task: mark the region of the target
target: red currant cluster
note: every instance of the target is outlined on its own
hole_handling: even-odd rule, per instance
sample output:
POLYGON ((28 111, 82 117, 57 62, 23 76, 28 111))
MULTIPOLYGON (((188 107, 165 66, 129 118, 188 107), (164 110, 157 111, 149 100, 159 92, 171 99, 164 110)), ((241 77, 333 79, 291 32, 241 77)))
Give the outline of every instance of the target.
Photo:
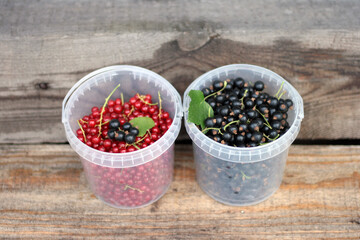
POLYGON ((114 153, 122 153, 135 151, 139 149, 147 147, 159 139, 169 128, 172 122, 168 112, 161 109, 161 104, 157 103, 152 103, 152 96, 148 94, 146 95, 135 94, 128 102, 123 103, 121 99, 109 100, 107 104, 104 108, 94 107, 91 110, 91 114, 85 116, 78 121, 79 127, 76 132, 78 139, 80 140, 89 146, 100 151, 114 153), (129 144, 124 141, 117 141, 119 140, 109 138, 108 133, 110 129, 109 124, 114 119, 118 120, 121 126, 133 119, 139 117, 149 117, 153 119, 155 125, 142 137, 137 136, 132 144, 129 144))
POLYGON ((144 205, 157 199, 164 193, 171 182, 172 178, 173 164, 172 157, 173 150, 170 148, 158 158, 146 163, 135 167, 127 168, 112 168, 100 166, 83 159, 83 164, 91 187, 93 191, 99 198, 108 203, 115 206, 126 207, 136 207, 144 205))

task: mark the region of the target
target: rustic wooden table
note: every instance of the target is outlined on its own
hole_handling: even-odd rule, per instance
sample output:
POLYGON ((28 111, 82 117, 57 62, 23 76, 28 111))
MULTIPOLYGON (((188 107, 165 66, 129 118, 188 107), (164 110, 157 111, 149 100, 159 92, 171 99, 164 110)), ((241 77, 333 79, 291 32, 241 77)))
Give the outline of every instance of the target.
POLYGON ((360 104, 360 2, 356 0, 329 1, 325 0, 305 1, 258 0, 254 1, 182 0, 94 1, 54 0, 0 1, 0 239, 7 239, 261 239, 360 239, 360 104), (174 181, 165 196, 151 206, 134 210, 120 210, 109 207, 97 199, 89 189, 78 157, 68 144, 61 121, 61 103, 68 90, 81 78, 92 71, 109 65, 130 64, 147 68, 161 75, 174 85, 181 95, 189 84, 200 75, 214 68, 231 63, 247 63, 265 67, 281 75, 297 89, 303 98, 305 114, 297 143, 291 146, 282 184, 280 188, 271 198, 255 206, 243 207, 226 206, 211 199, 197 186, 191 145, 185 131, 180 132, 178 140, 186 140, 176 145, 174 181))
POLYGON ((68 145, 4 145, 0 146, 0 184, 1 188, 0 201, 0 238, 63 239, 80 239, 84 238, 111 239, 115 238, 124 239, 278 239, 360 239, 360 146, 343 146, 295 145, 291 147, 281 187, 271 198, 255 206, 241 207, 226 206, 213 200, 204 193, 196 183, 192 149, 190 144, 177 144, 175 151, 175 165, 174 180, 169 190, 161 199, 148 207, 132 210, 119 210, 106 205, 96 198, 88 188, 82 167, 77 155, 68 145))

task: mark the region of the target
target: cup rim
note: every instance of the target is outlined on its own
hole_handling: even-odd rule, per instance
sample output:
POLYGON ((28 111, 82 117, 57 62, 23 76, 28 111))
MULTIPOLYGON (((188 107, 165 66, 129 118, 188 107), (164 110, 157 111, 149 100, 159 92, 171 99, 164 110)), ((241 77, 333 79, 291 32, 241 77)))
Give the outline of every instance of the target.
POLYGON ((114 167, 114 163, 122 163, 118 167, 131 167, 143 164, 152 161, 167 151, 174 143, 179 133, 181 125, 181 119, 183 115, 181 99, 179 94, 169 81, 158 74, 150 70, 141 67, 129 65, 116 65, 98 69, 86 75, 77 82, 82 82, 82 86, 78 86, 74 89, 70 89, 68 93, 68 99, 64 99, 64 104, 63 113, 64 117, 63 122, 65 129, 67 138, 72 148, 84 159, 90 161, 87 157, 91 152, 102 155, 102 158, 100 162, 93 159, 91 162, 101 166, 114 167), (175 99, 174 104, 175 111, 172 123, 164 135, 152 144, 146 147, 133 152, 121 153, 115 153, 103 152, 88 146, 77 138, 75 134, 71 129, 67 116, 67 112, 70 105, 69 103, 74 101, 74 97, 73 93, 86 86, 86 84, 90 84, 91 80, 102 74, 110 73, 115 72, 130 71, 136 73, 146 74, 159 81, 161 85, 165 85, 166 88, 175 99), (144 160, 139 163, 135 164, 133 159, 142 159, 144 160), (150 152, 151 159, 143 159, 150 154, 143 154, 150 152), (124 162, 129 162, 133 162, 133 164, 124 164, 124 162), (158 152, 161 151, 161 154, 154 154, 154 152, 158 152), (104 164, 104 162, 109 162, 110 160, 111 164, 104 164), (168 143, 164 143, 164 141, 169 141, 168 143))
MULTIPOLYGON (((186 129, 193 142, 199 147, 211 155, 219 159, 220 152, 218 155, 214 147, 228 152, 229 158, 231 153, 244 153, 254 160, 242 160, 235 161, 227 159, 222 159, 226 161, 237 162, 255 162, 267 159, 256 158, 255 155, 261 155, 264 151, 275 147, 280 149, 283 145, 287 146, 281 150, 272 152, 281 152, 287 149, 295 139, 300 129, 301 122, 304 116, 303 107, 303 101, 300 95, 294 87, 287 81, 284 78, 272 71, 263 67, 249 64, 231 64, 216 68, 205 73, 200 76, 193 81, 184 92, 183 98, 184 120, 186 129), (236 70, 251 70, 255 72, 259 72, 268 74, 275 79, 283 81, 291 91, 291 94, 299 100, 299 101, 294 102, 294 109, 296 104, 296 109, 294 121, 291 125, 289 130, 280 138, 267 144, 261 146, 240 148, 221 144, 207 137, 196 127, 194 123, 189 123, 187 119, 188 115, 187 110, 188 108, 189 98, 188 94, 190 90, 194 89, 194 86, 214 75, 214 73, 224 72, 227 70, 236 70), (208 150, 204 150, 203 147, 205 141, 210 141, 210 147, 208 150), (199 135, 205 137, 204 139, 199 139, 199 135)), ((200 90, 199 88, 194 90, 200 90)))

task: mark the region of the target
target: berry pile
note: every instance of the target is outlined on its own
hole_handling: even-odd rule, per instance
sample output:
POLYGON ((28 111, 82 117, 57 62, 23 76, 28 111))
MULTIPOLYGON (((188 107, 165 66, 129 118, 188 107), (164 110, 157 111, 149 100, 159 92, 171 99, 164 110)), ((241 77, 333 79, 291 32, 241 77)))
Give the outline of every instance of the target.
POLYGON ((280 97, 286 92, 282 90, 283 83, 275 96, 271 96, 267 93, 263 92, 265 85, 261 80, 251 84, 240 77, 235 79, 228 79, 225 81, 215 80, 211 86, 201 90, 204 96, 206 101, 214 111, 214 116, 205 119, 205 128, 201 130, 210 138, 219 143, 231 146, 242 147, 253 147, 265 144, 273 141, 282 136, 290 127, 287 120, 288 116, 288 110, 292 108, 293 104, 291 99, 284 100, 280 97))
POLYGON ((149 162, 135 167, 127 168, 113 168, 100 166, 89 161, 83 159, 83 165, 91 188, 95 195, 107 203, 116 207, 129 208, 142 206, 152 202, 159 198, 167 189, 171 183, 173 172, 173 149, 171 148, 159 157, 149 162))
POLYGON ((132 152, 144 148, 158 140, 168 129, 172 123, 172 118, 170 117, 168 112, 161 109, 161 104, 152 103, 152 99, 151 95, 144 95, 136 94, 127 102, 123 103, 121 99, 109 100, 106 107, 102 108, 95 106, 91 109, 91 114, 85 116, 78 121, 79 127, 76 132, 78 139, 85 143, 87 145, 102 152, 119 153, 132 152), (154 122, 154 126, 143 136, 138 136, 139 131, 128 122, 137 117, 150 117, 154 122))
MULTIPOLYGON (((172 119, 167 111, 162 109, 160 92, 158 98, 158 103, 153 103, 151 94, 144 95, 136 94, 130 98, 128 102, 121 100, 123 97, 110 100, 111 96, 120 85, 105 99, 104 105, 100 108, 96 106, 92 107, 91 113, 78 120, 79 128, 76 132, 77 138, 90 147, 100 151, 119 154, 123 153, 136 151, 144 148, 152 144, 163 136, 172 123, 172 119)), ((173 148, 170 148, 160 156, 146 163, 137 166, 125 168, 113 168, 98 165, 84 159, 82 160, 86 175, 92 189, 96 196, 111 205, 118 207, 127 208, 138 207, 150 203, 154 201, 164 194, 172 179, 173 163, 173 148)))

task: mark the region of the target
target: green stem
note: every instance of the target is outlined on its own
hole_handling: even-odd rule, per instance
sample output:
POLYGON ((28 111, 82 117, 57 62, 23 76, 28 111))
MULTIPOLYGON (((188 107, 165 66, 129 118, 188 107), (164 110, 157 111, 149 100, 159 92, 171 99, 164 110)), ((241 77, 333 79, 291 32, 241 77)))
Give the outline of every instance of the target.
POLYGON ((238 123, 239 121, 240 120, 237 120, 233 121, 229 123, 224 126, 224 130, 226 130, 226 128, 230 125, 234 123, 238 123))
POLYGON ((273 139, 268 136, 264 134, 264 135, 267 139, 271 141, 274 141, 281 135, 277 134, 278 135, 274 138, 273 139))
POLYGON ((121 95, 121 104, 124 104, 124 97, 122 91, 120 97, 121 95))
POLYGON ((266 123, 264 124, 271 129, 273 128, 271 126, 263 114, 257 109, 255 110, 262 116, 266 123))
POLYGON ((243 96, 240 100, 242 105, 241 106, 242 111, 244 108, 244 103, 243 102, 244 98, 246 95, 248 91, 248 89, 246 89, 243 96))
POLYGON ((221 135, 222 135, 221 130, 220 128, 213 128, 209 127, 211 128, 206 128, 201 131, 203 133, 209 130, 218 130, 221 135))
POLYGON ((248 176, 242 171, 240 171, 242 175, 242 177, 247 179, 251 179, 252 178, 248 176))
POLYGON ((103 114, 105 110, 105 108, 109 100, 112 95, 120 86, 120 84, 118 84, 109 95, 105 100, 105 102, 102 108, 100 116, 100 120, 99 123, 100 121, 99 130, 99 134, 98 136, 102 135, 101 134, 101 125, 103 117, 103 114))
POLYGON ((282 96, 287 92, 285 90, 279 95, 278 100, 280 100, 282 96))
POLYGON ((143 193, 143 191, 137 188, 135 188, 129 185, 126 185, 124 188, 124 190, 127 190, 128 188, 139 192, 142 193, 143 193))
POLYGON ((152 105, 156 105, 159 103, 149 103, 144 100, 144 96, 142 96, 137 93, 137 95, 141 102, 145 103, 144 104, 152 106, 152 105))
POLYGON ((160 91, 158 91, 159 105, 159 116, 158 114, 159 120, 161 118, 162 110, 162 100, 160 95, 160 91))
POLYGON ((227 81, 224 81, 224 85, 223 88, 218 91, 213 93, 209 95, 204 98, 204 101, 208 98, 215 95, 220 92, 224 90, 225 89, 227 85, 227 81))
POLYGON ((88 141, 86 140, 86 136, 84 131, 79 121, 80 120, 77 121, 79 126, 82 131, 84 139, 84 142, 88 141))
POLYGON ((275 95, 275 97, 279 97, 278 96, 282 89, 284 84, 284 80, 281 84, 281 85, 278 91, 275 95))

